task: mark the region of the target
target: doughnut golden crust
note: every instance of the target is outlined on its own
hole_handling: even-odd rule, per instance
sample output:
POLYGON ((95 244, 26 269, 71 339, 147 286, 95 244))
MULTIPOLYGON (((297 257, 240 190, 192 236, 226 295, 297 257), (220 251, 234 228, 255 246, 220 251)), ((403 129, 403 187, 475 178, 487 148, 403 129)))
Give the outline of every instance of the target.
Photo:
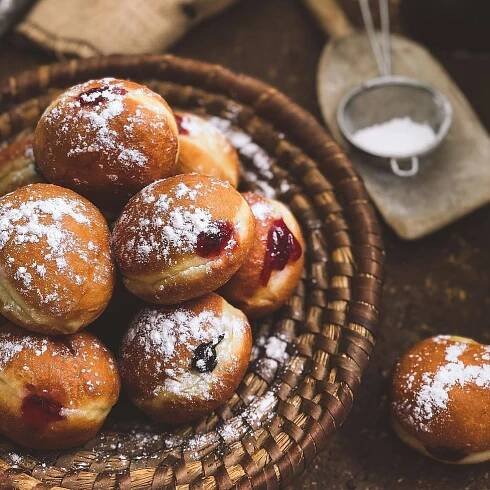
POLYGON ((8 319, 32 331, 49 334, 66 334, 73 333, 90 323, 101 314, 111 298, 114 282, 114 268, 110 251, 110 235, 106 222, 98 210, 89 201, 70 190, 49 184, 34 184, 20 188, 0 198, 0 312, 8 319))
POLYGON ((105 210, 119 210, 131 196, 150 183, 175 173, 178 153, 178 135, 176 123, 171 110, 163 98, 146 87, 130 81, 105 78, 98 80, 92 80, 69 89, 52 102, 40 119, 35 131, 34 152, 38 168, 48 181, 74 190, 87 197, 105 210))
POLYGON ((248 366, 252 343, 251 329, 244 314, 230 305, 221 297, 213 293, 177 306, 158 306, 145 308, 137 314, 123 340, 120 358, 121 377, 128 394, 137 406, 156 421, 172 425, 179 424, 200 418, 224 403, 230 398, 240 382, 248 366))
POLYGON ((60 449, 78 446, 95 436, 118 397, 120 385, 118 372, 112 356, 96 337, 85 332, 59 337, 51 337, 28 333, 13 325, 7 323, 0 326, 0 432, 22 446, 38 449, 60 449))
POLYGON ((403 356, 397 365, 393 376, 391 409, 393 427, 401 439, 407 444, 427 456, 445 463, 462 464, 479 463, 490 459, 490 348, 467 338, 447 336, 437 336, 418 343, 403 356))
POLYGON ((12 191, 22 186, 41 181, 42 179, 35 167, 32 145, 33 145, 33 133, 24 131, 18 135, 15 139, 4 145, 0 145, 0 196, 12 191))
POLYGON ((155 182, 133 197, 124 209, 114 228, 112 240, 114 254, 127 289, 146 301, 159 304, 173 304, 200 296, 217 289, 232 276, 244 261, 253 240, 254 222, 250 208, 241 195, 229 183, 205 176, 194 174, 186 174, 155 182))
POLYGON ((176 112, 175 116, 179 132, 180 149, 178 163, 178 173, 197 173, 212 176, 229 182, 233 187, 237 187, 239 179, 239 159, 236 151, 227 139, 223 133, 206 120, 196 115, 185 112, 176 112))
POLYGON ((299 282, 303 269, 305 244, 299 224, 290 211, 280 202, 248 191, 242 195, 250 206, 256 222, 254 243, 245 261, 239 270, 221 290, 224 297, 233 304, 244 311, 249 317, 256 318, 270 313, 276 310, 289 298, 299 282))

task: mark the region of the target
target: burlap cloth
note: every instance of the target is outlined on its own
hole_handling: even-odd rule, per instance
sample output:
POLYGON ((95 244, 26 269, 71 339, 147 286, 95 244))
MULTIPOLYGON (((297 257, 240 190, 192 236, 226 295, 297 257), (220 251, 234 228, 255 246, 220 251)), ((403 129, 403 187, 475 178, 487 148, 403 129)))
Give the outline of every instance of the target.
POLYGON ((231 5, 236 0, 38 0, 25 18, 16 28, 17 33, 44 48, 59 54, 87 57, 115 53, 132 54, 161 52, 178 39, 197 23, 231 5))

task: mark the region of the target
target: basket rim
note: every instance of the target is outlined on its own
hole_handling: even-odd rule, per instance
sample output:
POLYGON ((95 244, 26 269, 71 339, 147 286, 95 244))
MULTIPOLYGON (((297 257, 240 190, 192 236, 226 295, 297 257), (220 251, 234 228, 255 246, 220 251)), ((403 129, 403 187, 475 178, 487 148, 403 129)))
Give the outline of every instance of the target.
MULTIPOLYGON (((381 271, 384 258, 384 251, 379 224, 363 184, 348 159, 339 146, 313 116, 271 85, 244 74, 238 74, 220 65, 167 54, 159 55, 116 55, 73 60, 40 66, 8 78, 0 84, 0 114, 16 109, 15 105, 40 94, 60 83, 64 86, 75 83, 82 78, 93 78, 109 71, 143 80, 149 78, 162 79, 160 75, 178 74, 183 82, 223 94, 253 108, 257 114, 285 133, 317 163, 322 173, 328 174, 336 195, 340 195, 346 211, 352 211, 355 224, 355 236, 353 240, 357 249, 362 251, 362 273, 369 274, 372 266, 381 271)), ((350 411, 352 404, 347 394, 345 400, 341 400, 342 409, 333 415, 325 408, 312 433, 301 444, 295 440, 280 459, 287 458, 287 465, 294 470, 291 475, 281 476, 281 483, 289 482, 302 473, 310 460, 325 448, 328 434, 333 418, 335 429, 343 422, 350 411)), ((269 474, 280 462, 271 461, 249 481, 250 487, 260 487, 271 482, 269 474)), ((19 470, 12 469, 9 464, 0 459, 0 484, 4 480, 13 485, 12 477, 19 478, 19 470)), ((47 484, 26 473, 22 473, 25 482, 29 482, 29 488, 47 484)), ((375 332, 377 320, 377 312, 374 320, 366 317, 364 325, 369 331, 375 332)), ((369 306, 379 312, 379 295, 373 294, 369 306)), ((363 303, 365 295, 353 289, 351 298, 363 303)), ((129 483, 131 470, 127 470, 122 480, 129 483)), ((367 362, 359 367, 359 375, 364 372, 367 362)), ((382 271, 377 279, 381 285, 382 271)), ((350 234, 354 231, 349 227, 350 234)))

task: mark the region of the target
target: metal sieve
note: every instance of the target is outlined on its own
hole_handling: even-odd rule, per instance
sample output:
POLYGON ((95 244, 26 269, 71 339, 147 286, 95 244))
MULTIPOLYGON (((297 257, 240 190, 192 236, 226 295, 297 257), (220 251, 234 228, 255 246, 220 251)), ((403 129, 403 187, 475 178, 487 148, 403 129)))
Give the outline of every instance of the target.
POLYGON ((452 116, 452 108, 448 99, 440 92, 428 85, 416 80, 391 74, 391 54, 388 5, 387 0, 379 0, 379 6, 381 22, 381 34, 376 34, 368 0, 359 0, 361 11, 369 41, 381 76, 367 81, 354 88, 342 98, 337 110, 337 122, 341 132, 348 142, 356 148, 376 158, 381 162, 388 160, 393 173, 401 177, 415 176, 419 170, 419 158, 435 149, 445 137, 451 124, 452 116), (427 124, 432 128, 435 136, 426 146, 409 153, 400 153, 373 152, 373 148, 368 148, 353 139, 356 131, 397 118, 409 118, 416 123, 427 124), (409 166, 401 167, 398 160, 409 160, 409 166))
POLYGON ((427 154, 436 148, 445 137, 451 124, 452 116, 452 109, 449 101, 444 95, 430 86, 418 81, 405 77, 387 75, 369 80, 358 86, 345 95, 341 101, 337 110, 337 121, 342 134, 350 144, 366 153, 382 159, 381 163, 388 159, 392 172, 398 176, 405 177, 416 175, 419 169, 419 157, 427 154), (434 132, 435 137, 429 144, 413 153, 395 153, 389 154, 381 151, 376 153, 355 141, 354 135, 358 130, 398 118, 408 117, 415 122, 428 124, 434 132), (402 168, 398 160, 409 160, 409 165, 402 168))

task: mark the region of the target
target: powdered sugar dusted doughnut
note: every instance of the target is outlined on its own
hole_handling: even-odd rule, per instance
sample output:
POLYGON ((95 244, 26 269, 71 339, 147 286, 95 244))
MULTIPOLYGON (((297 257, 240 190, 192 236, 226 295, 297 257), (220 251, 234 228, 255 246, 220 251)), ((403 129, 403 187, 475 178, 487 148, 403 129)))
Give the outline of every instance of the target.
POLYGON ((62 94, 46 109, 35 130, 34 151, 38 167, 48 181, 73 189, 92 200, 104 209, 120 209, 131 196, 150 183, 175 173, 178 150, 177 127, 172 112, 163 98, 146 87, 133 82, 108 78, 94 80, 72 87, 62 94))
POLYGON ((172 424, 187 422, 205 415, 229 399, 240 382, 246 370, 250 357, 252 340, 250 326, 244 314, 230 305, 218 295, 211 294, 175 307, 151 307, 143 309, 137 314, 123 340, 120 359, 121 375, 128 394, 135 404, 156 421, 172 424))
POLYGON ((98 210, 88 201, 72 191, 49 184, 33 184, 21 188, 0 198, 0 301, 1 313, 14 322, 31 330, 49 334, 72 333, 87 325, 100 315, 111 298, 114 281, 114 269, 110 252, 110 236, 106 222, 98 210))
POLYGON ((178 173, 190 173, 194 172, 215 177, 229 182, 232 186, 237 187, 239 178, 239 159, 236 151, 221 131, 204 119, 191 113, 177 112, 175 116, 178 126, 180 147, 178 163, 178 173))
POLYGON ((113 250, 127 288, 145 301, 162 304, 173 304, 214 291, 228 280, 244 261, 253 239, 254 221, 249 206, 240 194, 228 183, 210 177, 194 174, 185 174, 156 182, 147 187, 133 198, 124 209, 113 230, 113 250))
POLYGON ((118 398, 120 385, 118 372, 112 356, 96 337, 86 332, 60 337, 51 337, 27 333, 11 324, 3 324, 0 328, 0 432, 19 444, 35 449, 58 449, 76 446, 84 443, 95 435, 118 398))
POLYGON ((402 440, 412 447, 426 455, 443 462, 464 464, 481 462, 490 459, 490 346, 482 345, 470 339, 459 337, 437 336, 418 343, 403 356, 397 365, 394 373, 392 392, 392 419, 394 428, 402 440))
POLYGON ((305 244, 299 224, 293 215, 286 206, 278 201, 248 191, 242 195, 250 206, 256 222, 254 242, 245 261, 239 270, 221 290, 222 294, 233 304, 240 308, 250 317, 256 318, 275 311, 289 298, 299 282, 303 269, 305 244))

